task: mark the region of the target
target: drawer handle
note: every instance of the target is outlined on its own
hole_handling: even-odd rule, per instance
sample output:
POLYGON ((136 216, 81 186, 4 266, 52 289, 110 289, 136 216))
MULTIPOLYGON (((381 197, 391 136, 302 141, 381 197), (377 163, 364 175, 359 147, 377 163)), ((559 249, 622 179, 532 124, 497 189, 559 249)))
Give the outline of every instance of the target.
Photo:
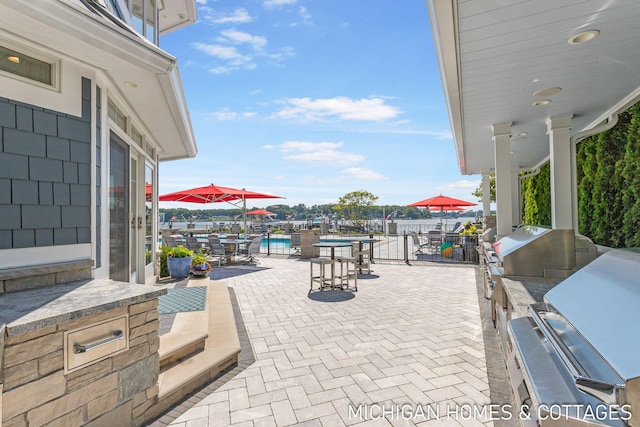
POLYGON ((74 353, 78 354, 79 353, 84 353, 90 350, 106 344, 118 340, 123 339, 124 335, 122 330, 118 330, 111 333, 113 335, 106 338, 92 343, 86 344, 74 344, 74 353))

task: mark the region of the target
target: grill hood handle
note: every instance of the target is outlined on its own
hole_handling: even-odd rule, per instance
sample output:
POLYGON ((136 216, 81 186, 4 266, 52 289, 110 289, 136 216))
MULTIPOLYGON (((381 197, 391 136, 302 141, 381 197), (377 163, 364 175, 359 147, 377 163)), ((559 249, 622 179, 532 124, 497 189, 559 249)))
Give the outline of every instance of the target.
POLYGON ((591 378, 579 376, 575 378, 575 383, 578 389, 610 405, 615 405, 625 401, 625 386, 618 384, 611 384, 591 378))

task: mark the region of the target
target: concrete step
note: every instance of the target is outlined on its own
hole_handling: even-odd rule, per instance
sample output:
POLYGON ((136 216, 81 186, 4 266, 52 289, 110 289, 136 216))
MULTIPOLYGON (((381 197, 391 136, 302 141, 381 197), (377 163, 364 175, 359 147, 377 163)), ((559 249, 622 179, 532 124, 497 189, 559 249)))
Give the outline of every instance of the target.
POLYGON ((220 373, 237 364, 240 347, 230 295, 225 282, 205 279, 190 279, 188 286, 208 286, 206 308, 202 311, 185 312, 177 313, 171 329, 160 344, 159 352, 167 357, 171 350, 163 347, 163 343, 168 346, 173 345, 174 349, 181 347, 185 349, 200 342, 199 338, 206 336, 202 350, 197 352, 191 352, 189 356, 181 359, 176 363, 168 364, 160 373, 158 380, 158 402, 148 412, 147 418, 158 416, 172 406, 186 398, 190 393, 215 379, 220 373), (175 341, 167 336, 172 334, 176 336, 175 341))
POLYGON ((169 333, 159 337, 159 354, 160 372, 163 372, 170 367, 204 350, 206 340, 208 337, 208 333, 169 333))

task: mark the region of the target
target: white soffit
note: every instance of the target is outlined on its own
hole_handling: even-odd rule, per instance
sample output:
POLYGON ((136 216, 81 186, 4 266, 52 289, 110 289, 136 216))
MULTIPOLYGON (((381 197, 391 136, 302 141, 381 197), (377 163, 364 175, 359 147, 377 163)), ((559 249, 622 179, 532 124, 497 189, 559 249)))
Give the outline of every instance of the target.
POLYGON ((591 128, 613 113, 626 108, 637 100, 640 89, 640 6, 636 0, 427 0, 440 68, 461 172, 465 174, 476 174, 494 169, 494 154, 491 128, 494 123, 513 122, 512 134, 527 133, 525 138, 514 138, 511 144, 513 166, 528 170, 549 156, 546 121, 549 117, 572 115, 572 135, 591 128), (569 44, 569 38, 588 30, 599 30, 599 36, 584 44, 569 44), (552 88, 550 96, 542 97, 533 94, 552 88), (552 101, 539 106, 532 105, 539 101, 552 101))

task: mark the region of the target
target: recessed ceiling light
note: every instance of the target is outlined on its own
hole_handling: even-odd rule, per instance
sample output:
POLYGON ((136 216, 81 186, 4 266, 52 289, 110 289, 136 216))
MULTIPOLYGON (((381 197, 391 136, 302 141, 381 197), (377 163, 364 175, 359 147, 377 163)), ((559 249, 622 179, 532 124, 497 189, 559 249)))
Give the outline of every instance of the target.
POLYGON ((558 87, 553 87, 541 90, 540 90, 532 94, 536 97, 540 97, 542 98, 551 96, 556 94, 562 91, 562 88, 558 87))
POLYGON ((137 88, 138 86, 138 84, 132 81, 125 81, 124 84, 125 85, 132 88, 137 88))
POLYGON ((541 106, 546 105, 552 102, 550 101, 552 100, 540 100, 542 101, 537 101, 532 104, 534 106, 541 106))
POLYGON ((12 62, 18 64, 20 63, 20 58, 17 56, 8 56, 7 59, 12 62))
POLYGON ((569 38, 568 43, 574 45, 581 44, 589 41, 595 38, 600 34, 600 30, 590 30, 578 34, 573 36, 569 38))

